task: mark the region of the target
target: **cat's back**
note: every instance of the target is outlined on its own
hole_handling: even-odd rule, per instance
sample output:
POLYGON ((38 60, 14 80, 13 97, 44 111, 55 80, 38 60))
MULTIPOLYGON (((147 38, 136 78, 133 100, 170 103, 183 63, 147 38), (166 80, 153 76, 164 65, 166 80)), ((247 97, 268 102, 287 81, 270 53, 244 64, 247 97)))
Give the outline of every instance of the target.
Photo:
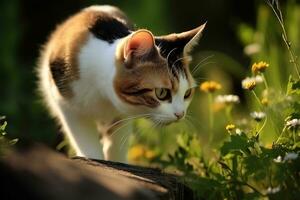
MULTIPOLYGON (((42 50, 40 62, 39 78, 44 85, 45 79, 51 79, 46 81, 50 82, 54 82, 58 90, 58 95, 59 95, 65 98, 71 98, 73 94, 69 84, 80 78, 80 69, 78 57, 81 49, 87 42, 91 35, 96 38, 104 41, 108 43, 113 43, 114 40, 127 36, 132 28, 131 24, 125 14, 121 10, 116 7, 107 5, 103 5, 101 6, 91 6, 84 9, 72 16, 56 27, 56 28, 50 36, 48 41, 42 50)), ((43 94, 48 91, 49 85, 47 85, 41 88, 43 94)))
POLYGON ((123 37, 129 34, 129 30, 132 28, 131 24, 125 14, 121 10, 116 7, 107 5, 101 6, 91 6, 84 9, 72 16, 56 27, 54 31, 51 35, 45 48, 51 49, 51 55, 50 60, 59 57, 69 57, 76 54, 86 41, 89 34, 93 35, 97 38, 111 43, 117 38, 123 37))
POLYGON ((112 42, 116 37, 120 37, 128 34, 128 30, 132 29, 132 26, 127 17, 121 10, 116 7, 107 5, 101 6, 91 6, 84 9, 72 16, 65 20, 64 22, 57 26, 55 30, 50 37, 49 42, 57 42, 56 45, 61 44, 65 42, 70 42, 74 40, 78 40, 78 37, 91 33, 96 37, 105 41, 112 42))

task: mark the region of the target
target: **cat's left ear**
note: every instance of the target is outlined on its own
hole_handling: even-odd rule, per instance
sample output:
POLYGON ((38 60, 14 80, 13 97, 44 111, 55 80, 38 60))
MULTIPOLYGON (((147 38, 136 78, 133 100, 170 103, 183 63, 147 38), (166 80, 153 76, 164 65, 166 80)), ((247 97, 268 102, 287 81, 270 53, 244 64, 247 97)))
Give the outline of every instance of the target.
POLYGON ((171 51, 172 53, 173 54, 188 55, 195 46, 198 45, 200 39, 202 35, 204 29, 206 25, 206 23, 204 23, 204 24, 194 29, 185 32, 179 33, 175 33, 163 36, 159 36, 155 38, 155 41, 157 45, 158 46, 162 49, 161 53, 165 56, 169 56, 171 51))
POLYGON ((141 29, 132 34, 128 39, 125 45, 124 52, 124 58, 127 59, 131 56, 134 57, 144 57, 148 55, 151 51, 153 51, 155 44, 154 37, 151 32, 145 29, 141 29))
POLYGON ((204 23, 204 24, 192 30, 185 32, 179 34, 179 37, 188 38, 190 38, 188 42, 184 47, 183 51, 183 55, 188 55, 192 51, 194 47, 198 45, 200 39, 203 33, 203 31, 206 25, 206 23, 204 23))

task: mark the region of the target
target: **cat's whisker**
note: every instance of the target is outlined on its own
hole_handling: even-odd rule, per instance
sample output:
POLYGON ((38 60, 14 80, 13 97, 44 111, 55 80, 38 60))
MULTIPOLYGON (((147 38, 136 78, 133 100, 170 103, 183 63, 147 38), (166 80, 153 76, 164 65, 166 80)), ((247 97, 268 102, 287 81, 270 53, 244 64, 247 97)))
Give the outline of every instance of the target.
POLYGON ((167 62, 169 62, 169 57, 173 51, 174 51, 178 48, 173 48, 168 54, 166 58, 167 62))
POLYGON ((112 132, 109 136, 109 137, 113 137, 117 132, 125 127, 129 124, 131 123, 131 121, 127 121, 127 122, 121 125, 112 132))
MULTIPOLYGON (((169 63, 169 57, 172 53, 172 52, 176 50, 178 48, 173 48, 168 54, 166 58, 167 62, 168 65, 169 63)), ((168 66, 167 69, 167 70, 170 77, 172 77, 172 74, 168 66)), ((172 70, 172 69, 171 68, 171 70, 172 70)))
POLYGON ((184 122, 186 122, 186 123, 191 129, 196 130, 197 130, 195 126, 192 122, 191 119, 192 117, 190 115, 186 115, 186 119, 185 117, 184 122))
MULTIPOLYGON (((120 151, 122 149, 124 145, 127 141, 129 137, 127 136, 131 133, 127 134, 124 134, 121 139, 120 151)), ((149 131, 153 130, 155 126, 155 124, 151 125, 151 127, 147 130, 149 131)), ((142 132, 142 128, 141 130, 140 127, 138 133, 135 133, 135 136, 142 132)))
POLYGON ((160 121, 159 119, 155 119, 157 120, 152 120, 154 121, 150 128, 149 128, 148 132, 150 132, 154 131, 157 126, 159 125, 160 121))
POLYGON ((126 133, 122 136, 120 143, 120 147, 119 150, 123 150, 122 149, 124 145, 127 141, 129 137, 130 133, 130 132, 126 133))
MULTIPOLYGON (((123 134, 125 135, 122 135, 120 142, 120 146, 119 150, 123 150, 122 149, 124 145, 127 141, 132 131, 132 130, 129 132, 123 134)), ((126 123, 126 124, 119 128, 116 132, 120 130, 121 129, 125 128, 125 126, 129 125, 129 122, 126 123)), ((139 129, 140 131, 138 132, 141 132, 141 129, 139 129)))
POLYGON ((196 82, 194 86, 193 85, 194 88, 199 86, 202 80, 207 81, 209 80, 209 78, 201 77, 197 77, 199 78, 194 78, 195 82, 196 82))
MULTIPOLYGON (((206 62, 201 65, 200 64, 196 71, 193 72, 195 73, 200 69, 210 64, 216 64, 216 62, 211 62, 213 61, 209 62, 206 62)), ((192 72, 192 74, 193 74, 193 73, 192 72)))
POLYGON ((174 62, 171 67, 171 72, 173 69, 174 66, 175 68, 175 64, 179 61, 189 57, 190 56, 184 56, 182 57, 181 57, 174 61, 174 62))
POLYGON ((198 70, 199 66, 207 60, 215 56, 213 55, 209 55, 211 56, 208 56, 200 61, 193 69, 191 72, 191 74, 193 74, 198 70))
POLYGON ((199 120, 198 120, 194 117, 190 116, 188 117, 191 123, 193 124, 197 124, 197 126, 202 127, 200 128, 205 129, 205 125, 199 122, 199 120))
POLYGON ((162 118, 169 119, 170 117, 166 115, 160 114, 151 114, 154 116, 162 118))
POLYGON ((136 119, 144 117, 151 115, 152 114, 147 113, 147 114, 134 115, 127 118, 122 119, 115 122, 108 127, 108 129, 110 129, 115 126, 125 121, 132 120, 132 119, 136 119))
MULTIPOLYGON (((128 119, 128 117, 126 123, 121 125, 121 126, 117 128, 111 133, 109 137, 111 137, 117 133, 117 132, 131 123, 130 119, 131 120, 138 119, 138 117, 134 118, 132 118, 128 119)), ((148 116, 142 116, 146 118, 149 116, 147 115, 148 116)))

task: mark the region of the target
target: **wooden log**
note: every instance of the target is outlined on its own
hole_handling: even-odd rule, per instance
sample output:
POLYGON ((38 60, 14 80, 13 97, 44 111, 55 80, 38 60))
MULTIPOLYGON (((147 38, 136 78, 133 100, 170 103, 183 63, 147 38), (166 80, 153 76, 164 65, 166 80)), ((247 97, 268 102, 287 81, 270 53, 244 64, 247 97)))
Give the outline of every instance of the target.
POLYGON ((85 199, 92 200, 96 199, 111 200, 151 200, 158 199, 166 200, 172 199, 176 200, 187 199, 193 199, 193 192, 183 184, 179 182, 177 177, 173 175, 165 173, 158 169, 149 168, 108 161, 96 160, 91 160, 84 158, 77 157, 72 160, 44 146, 38 145, 34 145, 33 147, 11 152, 6 155, 0 162, 0 179, 3 186, 0 187, 1 195, 1 199, 26 199, 35 200, 39 199, 48 200, 66 200, 70 199, 74 200, 85 199))

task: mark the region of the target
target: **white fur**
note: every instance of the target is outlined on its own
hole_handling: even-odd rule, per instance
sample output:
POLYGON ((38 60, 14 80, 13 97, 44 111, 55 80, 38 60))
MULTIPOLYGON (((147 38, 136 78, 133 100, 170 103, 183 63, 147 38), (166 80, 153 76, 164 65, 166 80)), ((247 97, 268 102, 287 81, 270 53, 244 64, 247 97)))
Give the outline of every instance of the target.
POLYGON ((113 82, 116 70, 115 65, 115 55, 116 49, 123 39, 117 40, 112 44, 98 39, 90 34, 87 42, 81 49, 78 56, 79 64, 79 80, 74 81, 71 86, 74 96, 68 100, 64 100, 60 95, 51 77, 47 60, 49 59, 49 53, 53 47, 49 45, 44 56, 42 66, 40 70, 41 90, 44 94, 44 97, 54 116, 58 118, 72 146, 75 150, 77 155, 98 159, 105 159, 121 161, 126 161, 126 145, 122 145, 124 139, 130 131, 130 128, 122 129, 114 134, 110 137, 104 136, 106 132, 114 119, 122 117, 123 119, 132 115, 138 115, 145 114, 145 110, 150 113, 152 118, 163 123, 167 123, 178 120, 174 113, 179 112, 185 112, 190 102, 184 100, 184 95, 189 86, 188 82, 184 77, 180 77, 180 83, 178 92, 172 96, 172 103, 162 102, 158 108, 152 109, 147 109, 141 106, 134 106, 127 104, 119 99, 114 91, 113 82))
MULTIPOLYGON (((90 11, 88 10, 98 11, 110 13, 116 12, 117 13, 122 13, 118 8, 110 5, 100 5, 102 6, 96 5, 92 5, 94 6, 90 6, 84 9, 85 10, 90 11)), ((116 18, 117 20, 125 24, 126 24, 126 21, 123 21, 125 20, 117 17, 116 18)))
POLYGON ((84 9, 85 10, 91 10, 105 12, 111 13, 110 12, 118 11, 120 10, 116 8, 116 7, 108 5, 100 5, 102 6, 96 5, 92 5, 94 6, 90 6, 84 9))
POLYGON ((155 118, 154 119, 163 123, 169 123, 177 120, 175 113, 185 113, 190 103, 190 99, 186 100, 184 98, 185 92, 190 88, 189 84, 187 80, 184 76, 180 76, 179 83, 179 87, 177 93, 172 95, 172 102, 170 103, 166 102, 168 101, 161 102, 160 106, 153 111, 157 115, 153 117, 155 118))

